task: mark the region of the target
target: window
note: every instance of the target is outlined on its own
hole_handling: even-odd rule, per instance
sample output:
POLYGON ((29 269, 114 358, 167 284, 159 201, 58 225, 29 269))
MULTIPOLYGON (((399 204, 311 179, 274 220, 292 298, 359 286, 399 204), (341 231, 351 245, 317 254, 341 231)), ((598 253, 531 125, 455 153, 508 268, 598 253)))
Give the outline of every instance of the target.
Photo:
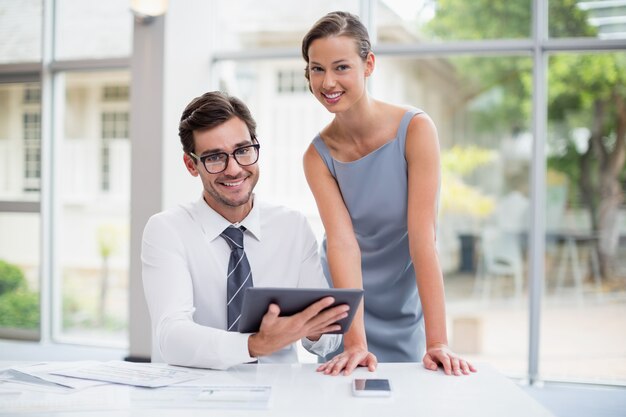
POLYGON ((626 231, 624 197, 626 186, 626 166, 623 158, 626 129, 626 98, 622 86, 626 84, 626 51, 609 53, 560 53, 550 56, 548 71, 549 110, 546 199, 546 273, 541 350, 541 372, 545 379, 580 380, 618 384, 626 378, 624 363, 624 321, 617 311, 624 308, 624 292, 626 281, 626 231), (564 326, 563 322, 574 322, 576 326, 564 326), (602 339, 602 347, 595 344, 602 339))
POLYGON ((16 286, 0 295, 0 333, 1 337, 37 339, 41 335, 42 340, 125 347, 127 343, 128 239, 130 155, 129 134, 129 76, 127 60, 131 50, 132 17, 126 0, 99 1, 95 0, 27 0, 18 2, 0 0, 0 152, 0 280, 13 275, 16 286), (43 46, 42 37, 55 39, 53 61, 42 66, 43 46), (43 5, 52 6, 55 19, 50 27, 42 25, 43 5), (47 307, 40 321, 40 304, 47 307), (40 76, 46 81, 40 86, 40 76))
MULTIPOLYGON (((101 173, 102 177, 101 186, 103 191, 110 191, 111 169, 111 146, 115 139, 127 139, 129 136, 129 120, 127 112, 106 112, 102 114, 102 139, 101 160, 102 168, 101 173)), ((116 94, 115 97, 124 97, 118 94, 121 91, 117 89, 112 92, 116 94)), ((128 87, 121 90, 126 92, 126 98, 128 98, 128 87)), ((107 100, 106 89, 104 99, 107 100)))
POLYGON ((302 37, 319 16, 335 10, 345 10, 357 14, 359 10, 359 0, 324 1, 312 2, 286 2, 278 0, 266 0, 262 5, 251 1, 216 0, 215 5, 215 12, 212 23, 214 28, 215 39, 211 47, 218 51, 249 50, 255 48, 288 48, 299 47, 302 37))
POLYGON ((40 113, 28 112, 23 115, 24 148, 24 191, 28 192, 33 191, 39 191, 40 187, 39 183, 41 175, 41 118, 40 113))
POLYGON ((129 87, 122 85, 117 85, 113 86, 105 86, 103 90, 103 101, 110 102, 123 101, 127 101, 129 98, 129 87))
POLYGON ((277 86, 279 94, 309 93, 307 80, 304 78, 302 69, 298 70, 278 70, 277 75, 277 86))
POLYGON ((39 213, 39 206, 41 167, 41 123, 39 85, 32 82, 26 83, 0 83, 0 175, 0 337, 33 340, 40 339, 40 269, 41 265, 40 246, 40 235, 41 217, 39 213))
POLYGON ((549 32, 551 37, 596 37, 602 39, 626 39, 626 0, 603 0, 575 1, 549 0, 549 32))
POLYGON ((0 8, 2 12, 0 15, 0 64, 23 63, 39 62, 41 58, 43 0, 26 0, 18 2, 10 0, 0 0, 0 8))
POLYGON ((39 239, 40 216, 36 213, 0 211, 0 269, 0 337, 31 340, 37 340, 40 336, 40 260, 39 239))
POLYGON ((58 138, 60 159, 73 162, 58 167, 59 183, 58 190, 58 226, 63 232, 63 236, 57 236, 56 251, 58 255, 59 273, 55 281, 62 291, 55 304, 59 322, 55 324, 57 340, 68 342, 120 346, 126 345, 129 252, 128 233, 130 194, 129 87, 129 74, 127 70, 112 71, 67 72, 63 74, 65 90, 63 129, 65 136, 58 138))
POLYGON ((39 87, 30 85, 25 88, 24 93, 24 103, 27 104, 35 104, 39 105, 41 100, 41 91, 39 87))
POLYGON ((378 44, 411 44, 422 43, 426 41, 460 40, 522 39, 531 37, 532 0, 518 0, 514 2, 498 1, 496 5, 490 0, 457 1, 459 0, 443 1, 428 0, 416 1, 390 0, 378 0, 376 4, 376 31, 378 35, 378 44), (464 18, 474 18, 481 23, 477 25, 468 25, 458 24, 464 18))
POLYGON ((102 115, 102 139, 110 139, 129 138, 129 118, 127 112, 104 112, 102 115))
POLYGON ((132 44, 132 16, 129 12, 129 5, 127 0, 111 0, 104 2, 97 0, 56 0, 55 44, 55 58, 59 60, 69 60, 125 57, 130 55, 132 44))

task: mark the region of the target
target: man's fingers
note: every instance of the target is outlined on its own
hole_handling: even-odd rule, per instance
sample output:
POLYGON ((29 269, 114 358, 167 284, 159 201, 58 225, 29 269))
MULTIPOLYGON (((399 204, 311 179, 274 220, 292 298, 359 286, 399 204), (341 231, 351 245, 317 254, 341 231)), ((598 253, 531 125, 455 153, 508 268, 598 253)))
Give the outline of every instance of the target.
POLYGON ((330 326, 337 324, 337 322, 348 316, 349 305, 345 304, 340 305, 332 308, 328 308, 310 319, 308 322, 304 323, 308 328, 307 334, 322 333, 326 333, 330 331, 337 331, 341 330, 341 327, 331 330, 326 329, 330 326))
POLYGON ((336 324, 331 324, 331 325, 323 327, 315 332, 317 334, 323 335, 324 334, 333 332, 337 332, 341 330, 341 326, 336 324))
POLYGON ((312 304, 298 314, 303 318, 305 322, 310 320, 317 315, 323 310, 327 308, 332 305, 335 301, 333 297, 325 297, 312 304))
POLYGON ((270 304, 267 311, 262 320, 262 322, 271 323, 273 323, 278 317, 280 313, 280 309, 278 305, 274 304, 270 304))
POLYGON ((329 331, 327 330, 322 330, 334 325, 338 325, 338 328, 331 331, 339 330, 342 328, 336 323, 340 320, 348 316, 348 313, 344 311, 339 310, 337 311, 341 311, 337 314, 326 315, 325 312, 319 314, 306 323, 309 327, 315 333, 324 333, 329 331))

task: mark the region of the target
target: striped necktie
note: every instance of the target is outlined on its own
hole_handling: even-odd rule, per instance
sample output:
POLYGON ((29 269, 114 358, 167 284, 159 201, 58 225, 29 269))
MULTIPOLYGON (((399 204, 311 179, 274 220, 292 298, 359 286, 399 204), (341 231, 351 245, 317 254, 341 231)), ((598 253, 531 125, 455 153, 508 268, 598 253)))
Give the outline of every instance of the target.
POLYGON ((241 315, 244 293, 246 288, 253 286, 250 266, 243 247, 243 235, 246 228, 229 226, 221 235, 226 241, 230 247, 231 251, 228 268, 227 283, 227 331, 238 331, 238 321, 241 315))

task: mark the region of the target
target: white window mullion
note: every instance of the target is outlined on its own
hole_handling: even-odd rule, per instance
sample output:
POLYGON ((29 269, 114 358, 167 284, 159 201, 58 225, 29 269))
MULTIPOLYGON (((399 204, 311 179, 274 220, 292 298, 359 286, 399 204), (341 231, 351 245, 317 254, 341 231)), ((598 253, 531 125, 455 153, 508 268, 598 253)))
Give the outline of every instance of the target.
POLYGON ((54 266, 53 242, 54 232, 53 227, 54 223, 53 218, 53 162, 54 158, 53 135, 53 111, 54 107, 53 78, 51 67, 54 57, 55 11, 55 0, 43 0, 43 9, 42 50, 41 75, 41 180, 40 184, 41 212, 41 239, 40 288, 40 319, 41 343, 51 342, 52 304, 53 274, 54 266))

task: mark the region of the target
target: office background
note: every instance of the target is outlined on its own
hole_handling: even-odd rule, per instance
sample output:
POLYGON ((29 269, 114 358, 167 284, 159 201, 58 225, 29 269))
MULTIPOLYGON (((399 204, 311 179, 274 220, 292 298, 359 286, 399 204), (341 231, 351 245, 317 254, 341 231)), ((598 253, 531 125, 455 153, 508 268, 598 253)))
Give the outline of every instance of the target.
POLYGON ((453 348, 473 360, 490 362, 506 375, 531 382, 554 381, 615 386, 626 386, 626 223, 624 195, 626 184, 626 0, 473 0, 320 0, 315 2, 170 0, 166 14, 149 21, 133 18, 128 0, 0 0, 0 339, 16 349, 53 348, 71 352, 83 345, 139 359, 150 356, 149 323, 141 287, 139 244, 144 223, 150 215, 175 204, 200 197, 198 184, 184 171, 176 124, 187 101, 207 90, 222 89, 247 101, 258 123, 262 148, 259 196, 304 211, 321 240, 323 230, 300 166, 303 150, 330 117, 308 91, 298 46, 306 30, 327 11, 344 10, 359 14, 370 30, 378 65, 368 87, 376 98, 426 109, 438 126, 443 158, 438 244, 445 279, 450 337, 453 348))

